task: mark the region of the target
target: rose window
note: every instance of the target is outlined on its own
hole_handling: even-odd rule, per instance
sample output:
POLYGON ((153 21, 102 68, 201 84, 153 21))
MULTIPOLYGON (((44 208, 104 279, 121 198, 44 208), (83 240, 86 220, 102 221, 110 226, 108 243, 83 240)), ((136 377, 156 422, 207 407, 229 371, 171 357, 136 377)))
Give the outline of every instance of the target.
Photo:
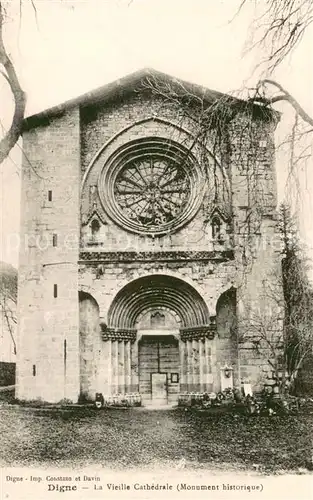
POLYGON ((174 220, 177 216, 185 207, 190 197, 190 180, 185 171, 180 165, 168 160, 153 156, 149 156, 142 159, 136 160, 123 168, 119 173, 115 182, 114 192, 116 200, 121 210, 127 218, 144 228, 153 227, 157 228, 174 220))
POLYGON ((199 207, 203 185, 200 181, 201 172, 196 161, 189 152, 176 143, 154 138, 137 141, 127 145, 115 154, 105 166, 101 175, 99 190, 102 202, 109 215, 126 229, 139 233, 147 233, 151 235, 160 235, 175 229, 187 222, 199 207))

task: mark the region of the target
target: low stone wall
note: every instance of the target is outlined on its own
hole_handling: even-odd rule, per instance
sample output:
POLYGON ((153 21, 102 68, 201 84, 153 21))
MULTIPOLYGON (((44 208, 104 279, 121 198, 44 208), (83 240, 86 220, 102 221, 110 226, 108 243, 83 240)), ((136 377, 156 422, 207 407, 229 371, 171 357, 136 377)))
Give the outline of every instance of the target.
POLYGON ((0 362, 0 385, 1 387, 5 386, 14 385, 15 384, 15 380, 16 364, 11 362, 0 362))

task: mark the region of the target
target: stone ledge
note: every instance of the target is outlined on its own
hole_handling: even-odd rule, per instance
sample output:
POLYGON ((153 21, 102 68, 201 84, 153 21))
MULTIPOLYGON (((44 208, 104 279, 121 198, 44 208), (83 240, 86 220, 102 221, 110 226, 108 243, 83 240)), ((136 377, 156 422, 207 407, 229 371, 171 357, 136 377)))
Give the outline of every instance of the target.
MULTIPOLYGON (((182 341, 193 340, 203 340, 206 338, 212 340, 216 333, 216 326, 213 322, 209 325, 181 328, 179 331, 179 337, 182 341)), ((115 341, 126 341, 135 342, 138 338, 136 329, 132 329, 108 327, 105 323, 100 324, 101 330, 101 336, 104 341, 108 340, 115 341)))
POLYGON ((170 261, 174 262, 187 261, 194 261, 198 260, 205 261, 216 261, 221 262, 235 259, 233 250, 226 250, 222 251, 148 251, 138 252, 134 251, 118 252, 88 252, 84 251, 80 253, 79 264, 88 263, 92 265, 96 265, 99 263, 115 263, 122 262, 126 263, 139 262, 166 262, 170 261))

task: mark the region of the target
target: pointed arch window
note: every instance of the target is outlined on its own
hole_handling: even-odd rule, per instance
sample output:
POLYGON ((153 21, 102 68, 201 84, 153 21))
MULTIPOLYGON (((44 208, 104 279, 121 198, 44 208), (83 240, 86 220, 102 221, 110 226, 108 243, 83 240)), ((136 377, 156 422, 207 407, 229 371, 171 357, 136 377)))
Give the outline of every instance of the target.
POLYGON ((218 215, 214 215, 214 216, 211 223, 212 229, 212 238, 217 241, 221 239, 222 227, 222 222, 218 215))

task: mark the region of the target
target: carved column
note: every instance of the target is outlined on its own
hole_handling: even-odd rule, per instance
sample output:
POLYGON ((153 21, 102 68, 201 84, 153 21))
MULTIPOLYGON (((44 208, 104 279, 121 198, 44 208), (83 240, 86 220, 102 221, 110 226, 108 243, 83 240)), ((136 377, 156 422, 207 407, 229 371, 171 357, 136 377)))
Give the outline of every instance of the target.
POLYGON ((129 341, 125 341, 124 350, 124 359, 125 387, 125 393, 127 393, 131 392, 131 388, 130 390, 131 384, 131 342, 129 341))
POLYGON ((205 392, 206 388, 205 381, 205 338, 204 340, 203 338, 199 340, 199 376, 200 390, 201 392, 205 392))
POLYGON ((188 341, 184 340, 184 371, 185 389, 183 390, 187 391, 189 390, 188 383, 188 375, 187 377, 188 369, 188 353, 187 342, 188 341))
POLYGON ((210 391, 211 389, 211 350, 208 338, 205 338, 205 354, 206 372, 205 381, 206 387, 206 391, 210 391))
POLYGON ((212 391, 211 356, 211 342, 214 337, 216 330, 216 326, 215 317, 211 317, 209 325, 190 328, 182 328, 180 331, 180 339, 186 343, 186 361, 185 366, 187 367, 186 382, 187 385, 186 390, 189 392, 197 392, 212 391))
POLYGON ((192 383, 192 391, 195 392, 196 390, 196 353, 197 341, 193 339, 191 342, 191 363, 192 383))
POLYGON ((192 363, 192 341, 188 340, 186 341, 187 353, 187 388, 188 392, 192 392, 193 390, 193 382, 192 363))
POLYGON ((186 342, 179 340, 180 365, 180 392, 184 392, 187 391, 187 353, 186 342))
POLYGON ((139 363, 138 354, 138 340, 134 340, 136 341, 132 343, 131 348, 131 392, 138 392, 139 390, 139 378, 138 367, 139 363))
POLYGON ((112 344, 112 358, 111 356, 112 362, 112 389, 113 393, 118 393, 118 341, 113 339, 112 344))
POLYGON ((125 359, 124 355, 125 351, 125 345, 124 340, 122 340, 117 342, 118 346, 118 392, 122 394, 126 393, 125 392, 125 359))
POLYGON ((136 339, 136 330, 111 328, 104 324, 101 324, 102 338, 106 346, 105 353, 105 357, 107 369, 106 383, 105 384, 109 394, 131 392, 132 384, 134 387, 133 391, 138 391, 138 347, 136 339))

